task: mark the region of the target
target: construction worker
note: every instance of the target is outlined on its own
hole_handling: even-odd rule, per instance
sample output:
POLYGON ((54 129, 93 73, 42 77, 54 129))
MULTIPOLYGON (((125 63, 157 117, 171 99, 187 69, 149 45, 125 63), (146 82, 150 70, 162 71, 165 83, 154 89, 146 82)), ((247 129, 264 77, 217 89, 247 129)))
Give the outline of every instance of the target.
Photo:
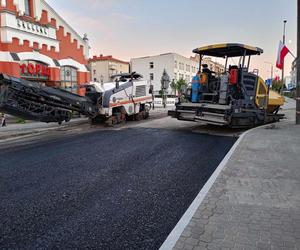
POLYGON ((202 66, 203 68, 202 72, 204 73, 208 73, 206 74, 211 75, 212 71, 209 69, 207 64, 203 64, 202 66))
POLYGON ((5 127, 6 125, 6 117, 4 113, 2 113, 1 116, 1 127, 5 127))
POLYGON ((202 72, 203 73, 203 77, 205 77, 205 82, 201 82, 201 92, 204 93, 208 92, 208 85, 207 85, 209 82, 211 78, 213 72, 209 69, 207 64, 203 64, 202 67, 203 67, 202 72))

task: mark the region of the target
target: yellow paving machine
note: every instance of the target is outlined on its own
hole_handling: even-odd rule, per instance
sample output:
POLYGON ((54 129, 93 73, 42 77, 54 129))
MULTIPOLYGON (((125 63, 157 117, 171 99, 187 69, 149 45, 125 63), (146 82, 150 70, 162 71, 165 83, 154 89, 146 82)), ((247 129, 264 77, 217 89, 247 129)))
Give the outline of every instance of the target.
POLYGON ((250 127, 279 121, 285 116, 277 113, 284 102, 284 98, 280 95, 270 89, 262 78, 258 74, 258 69, 251 73, 249 69, 251 56, 260 55, 264 52, 259 48, 241 44, 233 43, 227 44, 219 44, 197 48, 193 52, 199 55, 199 71, 188 88, 184 92, 175 110, 169 111, 169 116, 182 120, 201 122, 205 122, 209 124, 224 125, 235 128, 250 127), (202 64, 204 56, 224 58, 225 64, 222 72, 214 72, 208 65, 202 64))

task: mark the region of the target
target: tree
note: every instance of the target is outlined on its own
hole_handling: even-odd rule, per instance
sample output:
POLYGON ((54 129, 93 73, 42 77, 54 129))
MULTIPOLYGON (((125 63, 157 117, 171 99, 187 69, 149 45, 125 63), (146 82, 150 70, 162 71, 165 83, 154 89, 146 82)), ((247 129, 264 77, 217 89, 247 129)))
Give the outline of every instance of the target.
POLYGON ((272 90, 273 90, 279 93, 281 92, 281 87, 282 89, 283 84, 282 80, 276 80, 278 81, 273 81, 272 86, 272 90))
POLYGON ((176 96, 177 92, 180 95, 184 94, 183 93, 183 88, 187 86, 187 82, 184 79, 180 78, 180 79, 176 81, 173 78, 173 82, 172 80, 170 87, 171 85, 172 90, 174 90, 176 96))
POLYGON ((177 86, 177 90, 180 96, 181 95, 182 95, 183 92, 183 88, 187 86, 187 84, 186 80, 182 79, 181 77, 177 82, 176 84, 177 86))

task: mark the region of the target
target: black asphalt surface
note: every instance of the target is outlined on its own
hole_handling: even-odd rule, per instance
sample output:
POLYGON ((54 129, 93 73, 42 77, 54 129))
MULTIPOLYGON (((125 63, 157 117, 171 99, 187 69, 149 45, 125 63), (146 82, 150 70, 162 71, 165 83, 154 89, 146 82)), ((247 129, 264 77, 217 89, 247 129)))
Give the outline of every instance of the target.
POLYGON ((17 249, 158 249, 172 230, 210 176, 234 143, 237 138, 196 134, 191 132, 144 128, 103 131, 36 143, 29 145, 0 150, 0 248, 17 249))

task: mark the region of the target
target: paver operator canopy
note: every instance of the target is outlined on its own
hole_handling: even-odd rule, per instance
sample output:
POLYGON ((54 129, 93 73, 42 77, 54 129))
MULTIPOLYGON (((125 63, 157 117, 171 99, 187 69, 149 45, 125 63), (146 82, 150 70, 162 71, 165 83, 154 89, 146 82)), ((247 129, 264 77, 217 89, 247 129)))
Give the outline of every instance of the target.
POLYGON ((259 55, 263 53, 263 50, 257 47, 254 47, 246 45, 235 43, 230 43, 226 44, 219 44, 207 46, 202 47, 194 49, 193 52, 197 54, 216 57, 224 57, 222 58, 229 57, 248 56, 255 55, 259 55))
POLYGON ((201 71, 203 65, 202 64, 202 60, 204 56, 206 56, 217 57, 226 59, 224 70, 225 73, 228 65, 228 58, 236 57, 240 57, 240 59, 238 67, 243 68, 248 71, 249 71, 250 62, 251 56, 256 55, 261 55, 263 52, 263 50, 257 47, 252 47, 252 46, 235 43, 230 43, 226 44, 219 44, 207 46, 202 47, 194 49, 193 52, 200 55, 199 71, 200 70, 201 71), (246 66, 245 62, 246 64, 246 58, 248 55, 248 61, 246 66))

